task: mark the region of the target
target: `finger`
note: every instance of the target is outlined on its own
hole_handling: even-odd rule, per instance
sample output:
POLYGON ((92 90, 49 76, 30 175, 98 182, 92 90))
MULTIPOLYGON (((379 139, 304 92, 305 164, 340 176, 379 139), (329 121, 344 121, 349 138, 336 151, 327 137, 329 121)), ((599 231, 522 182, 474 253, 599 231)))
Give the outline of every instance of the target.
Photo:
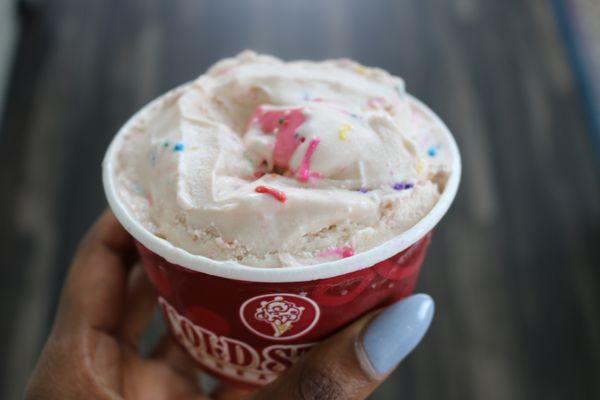
POLYGON ((137 350, 142 336, 153 315, 156 305, 156 298, 151 285, 141 264, 137 263, 132 269, 129 275, 124 314, 121 329, 121 336, 125 342, 129 344, 137 350))
POLYGON ((134 258, 135 250, 133 242, 129 235, 122 227, 110 211, 105 211, 97 221, 80 244, 75 257, 65 284, 59 311, 59 320, 62 325, 82 325, 97 329, 112 331, 117 329, 121 321, 123 314, 128 272, 134 258))
POLYGON ((200 372, 194 360, 189 355, 175 340, 170 334, 166 334, 160 341, 156 348, 151 355, 151 358, 163 362, 180 375, 195 385, 199 386, 199 380, 200 372))
POLYGON ((272 399, 350 399, 354 400, 365 399, 418 344, 428 329, 433 315, 434 305, 432 300, 429 296, 421 294, 409 297, 389 307, 375 316, 369 315, 354 323, 346 329, 320 344, 277 380, 257 392, 253 398, 257 400, 272 399))
POLYGON ((215 392, 212 397, 216 400, 235 400, 246 399, 251 391, 247 390, 241 389, 226 385, 221 385, 215 392))

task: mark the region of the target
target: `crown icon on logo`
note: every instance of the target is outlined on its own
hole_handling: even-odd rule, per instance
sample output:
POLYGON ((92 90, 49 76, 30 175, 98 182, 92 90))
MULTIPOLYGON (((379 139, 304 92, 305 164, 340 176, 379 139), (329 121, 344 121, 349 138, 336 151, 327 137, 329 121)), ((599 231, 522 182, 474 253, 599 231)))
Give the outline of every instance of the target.
POLYGON ((298 306, 294 303, 286 300, 281 296, 277 296, 269 301, 261 301, 260 306, 256 310, 254 317, 258 320, 268 323, 274 328, 274 337, 279 337, 292 328, 294 323, 300 320, 302 314, 305 309, 304 307, 298 306))

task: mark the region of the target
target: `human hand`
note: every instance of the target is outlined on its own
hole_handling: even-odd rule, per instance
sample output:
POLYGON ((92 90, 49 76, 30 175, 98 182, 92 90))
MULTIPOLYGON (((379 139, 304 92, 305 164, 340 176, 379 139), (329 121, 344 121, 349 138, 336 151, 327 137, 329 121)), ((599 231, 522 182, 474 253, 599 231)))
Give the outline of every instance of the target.
MULTIPOLYGON (((201 393, 199 385, 199 372, 194 362, 170 335, 166 335, 149 357, 141 356, 139 350, 140 338, 155 309, 155 296, 141 267, 135 264, 136 256, 133 241, 110 212, 105 212, 90 231, 80 245, 65 284, 53 328, 28 385, 26 399, 31 400, 108 399, 206 400, 210 397, 201 393)), ((418 344, 428 328, 433 314, 433 302, 428 295, 415 295, 396 303, 380 313, 371 313, 320 344, 274 382, 264 388, 251 392, 222 386, 210 398, 220 400, 253 399, 335 399, 354 400, 365 399, 389 374, 402 359, 418 344)))

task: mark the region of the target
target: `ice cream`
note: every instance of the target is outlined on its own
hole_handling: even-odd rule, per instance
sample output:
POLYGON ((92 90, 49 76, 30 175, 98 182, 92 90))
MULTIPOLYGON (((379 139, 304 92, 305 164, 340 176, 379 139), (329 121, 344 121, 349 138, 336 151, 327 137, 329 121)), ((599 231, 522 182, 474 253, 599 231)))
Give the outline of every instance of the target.
POLYGON ((168 93, 138 116, 123 134, 114 169, 118 197, 133 217, 152 233, 191 253, 217 260, 234 260, 247 266, 278 267, 314 264, 345 257, 370 249, 404 232, 425 216, 437 202, 450 173, 451 155, 440 127, 405 91, 403 81, 380 69, 366 67, 347 59, 313 62, 305 61, 285 62, 273 57, 244 52, 236 57, 220 61, 196 80, 168 93))

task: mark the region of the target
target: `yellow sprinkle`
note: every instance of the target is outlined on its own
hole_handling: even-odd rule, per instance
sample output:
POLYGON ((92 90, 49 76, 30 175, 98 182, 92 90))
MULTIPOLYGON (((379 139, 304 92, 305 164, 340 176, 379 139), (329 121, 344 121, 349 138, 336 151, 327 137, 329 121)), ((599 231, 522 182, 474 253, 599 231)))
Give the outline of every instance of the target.
POLYGON ((338 131, 340 140, 346 140, 347 136, 347 134, 353 127, 352 125, 348 124, 343 124, 339 127, 338 131))
POLYGON ((360 74, 366 74, 368 72, 368 68, 365 67, 361 65, 357 65, 355 68, 355 71, 360 74))
POLYGON ((193 146, 190 146, 189 150, 194 151, 199 149, 200 148, 196 145, 191 145, 193 146))
POLYGON ((425 167, 425 166, 422 160, 418 160, 420 161, 416 164, 416 172, 419 174, 421 174, 423 171, 425 167))

